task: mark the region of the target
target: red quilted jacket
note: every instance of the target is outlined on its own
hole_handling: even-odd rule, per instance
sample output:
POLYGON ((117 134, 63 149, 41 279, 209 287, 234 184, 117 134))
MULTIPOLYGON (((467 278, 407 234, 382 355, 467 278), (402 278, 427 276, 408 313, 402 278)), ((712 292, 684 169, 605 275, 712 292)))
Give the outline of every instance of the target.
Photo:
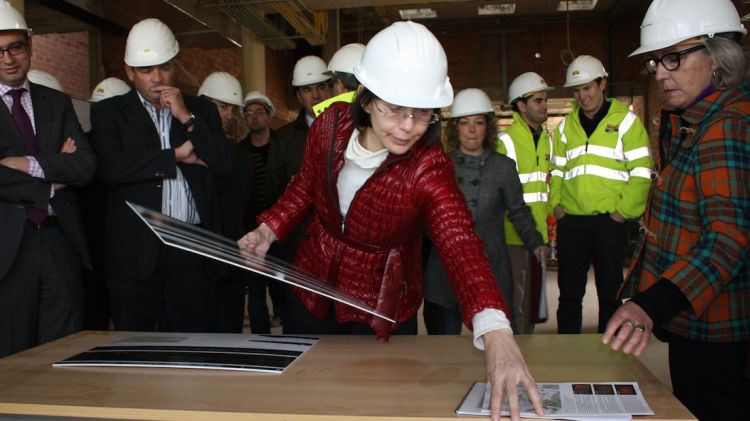
MULTIPOLYGON (((348 103, 335 103, 315 121, 308 134, 302 167, 274 206, 259 216, 258 221, 266 223, 282 240, 312 211, 312 218, 297 253, 295 264, 395 319, 396 325, 336 302, 337 320, 341 323, 352 321, 370 324, 379 337, 388 338, 389 333, 416 313, 422 301, 421 235, 426 222, 455 291, 465 322, 470 328, 473 315, 486 308, 496 308, 510 314, 491 271, 479 238, 474 234, 472 218, 456 182, 452 163, 440 147, 427 147, 420 142, 403 155, 389 154, 385 161, 358 191, 351 204, 346 219, 342 218, 339 208, 336 180, 344 164, 344 152, 354 129, 348 103)), ((297 288, 296 293, 315 317, 323 318, 333 301, 297 288)))

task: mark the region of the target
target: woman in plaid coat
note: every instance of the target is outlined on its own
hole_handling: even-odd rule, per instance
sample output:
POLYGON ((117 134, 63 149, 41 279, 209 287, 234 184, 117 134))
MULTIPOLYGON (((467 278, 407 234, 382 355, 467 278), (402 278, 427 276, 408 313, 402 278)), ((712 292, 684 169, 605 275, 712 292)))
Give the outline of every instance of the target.
POLYGON ((654 0, 641 27, 641 47, 632 54, 644 54, 645 69, 654 75, 664 92, 668 109, 662 113, 657 159, 658 169, 644 221, 642 248, 621 291, 623 297, 633 297, 619 308, 608 324, 602 340, 614 348, 639 355, 644 351, 652 333, 669 343, 669 362, 674 394, 701 420, 746 418, 745 401, 750 394, 750 265, 748 259, 750 228, 750 84, 747 59, 738 41, 746 32, 730 0, 693 0, 689 9, 679 0, 654 0))

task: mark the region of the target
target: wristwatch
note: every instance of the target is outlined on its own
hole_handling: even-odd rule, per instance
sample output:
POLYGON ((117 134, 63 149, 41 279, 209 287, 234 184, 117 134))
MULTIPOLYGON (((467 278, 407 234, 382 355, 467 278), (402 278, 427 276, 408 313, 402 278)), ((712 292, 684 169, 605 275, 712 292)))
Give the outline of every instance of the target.
POLYGON ((196 116, 192 113, 190 113, 189 116, 188 120, 187 120, 183 123, 182 124, 183 129, 187 130, 192 126, 194 125, 196 118, 196 116))

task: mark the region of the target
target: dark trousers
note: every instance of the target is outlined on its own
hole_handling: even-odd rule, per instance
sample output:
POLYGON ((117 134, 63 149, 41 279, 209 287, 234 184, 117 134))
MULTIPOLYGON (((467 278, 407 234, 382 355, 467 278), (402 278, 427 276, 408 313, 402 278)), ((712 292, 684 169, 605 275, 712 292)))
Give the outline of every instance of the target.
POLYGON ((160 245, 156 267, 149 279, 141 279, 119 276, 108 276, 108 282, 112 318, 116 330, 139 331, 208 332, 212 331, 212 320, 209 315, 213 287, 207 273, 207 259, 166 245, 160 245))
POLYGON ((212 308, 210 315, 212 322, 212 326, 211 331, 221 333, 242 333, 243 328, 245 300, 244 290, 246 271, 242 269, 232 267, 228 276, 222 278, 212 282, 212 308))
POLYGON ((623 268, 627 237, 627 224, 615 222, 608 214, 588 216, 568 215, 558 221, 557 227, 558 245, 558 285, 560 290, 559 305, 557 312, 559 334, 580 333, 582 324, 582 302, 585 292, 589 267, 593 262, 599 308, 598 327, 597 332, 603 333, 608 321, 618 307, 616 296, 619 287, 623 280, 623 268))
POLYGON ((429 301, 424 301, 423 314, 426 329, 429 335, 457 335, 461 334, 462 326, 462 318, 459 308, 448 308, 429 301))
POLYGON ((747 401, 750 395, 750 342, 716 343, 690 340, 672 335, 669 339, 669 358, 670 372, 674 395, 701 421, 748 419, 747 408, 747 401))
POLYGON ((288 286, 282 282, 256 273, 248 272, 247 279, 248 300, 247 305, 248 316, 251 332, 254 333, 266 334, 271 333, 271 321, 269 315, 269 310, 267 304, 267 290, 270 295, 273 307, 273 315, 282 314, 288 292, 288 286))
MULTIPOLYGON (((95 266, 95 270, 83 269, 83 280, 85 291, 84 316, 83 321, 83 328, 87 330, 109 330, 109 298, 107 290, 105 273, 101 266, 95 266)), ((101 261, 92 261, 92 265, 101 265, 101 261)))
MULTIPOLYGON (((315 318, 307 309, 290 287, 282 318, 283 319, 283 334, 304 334, 308 335, 312 334, 329 335, 375 335, 373 329, 367 324, 354 322, 350 322, 342 324, 336 320, 335 306, 332 306, 324 318, 320 319, 315 318)), ((390 334, 394 335, 417 335, 417 320, 415 315, 401 325, 390 334)))
POLYGON ((43 229, 29 228, 25 229, 15 260, 7 273, 0 281, 0 358, 68 335, 82 329, 83 287, 81 276, 80 258, 65 237, 60 227, 43 229))
POLYGON ((110 325, 109 302, 109 295, 107 289, 105 266, 106 255, 105 250, 105 229, 104 231, 106 208, 105 199, 107 192, 105 186, 99 180, 94 180, 86 186, 81 188, 74 188, 80 204, 85 233, 90 253, 92 269, 83 269, 83 280, 85 291, 83 330, 109 330, 110 325))

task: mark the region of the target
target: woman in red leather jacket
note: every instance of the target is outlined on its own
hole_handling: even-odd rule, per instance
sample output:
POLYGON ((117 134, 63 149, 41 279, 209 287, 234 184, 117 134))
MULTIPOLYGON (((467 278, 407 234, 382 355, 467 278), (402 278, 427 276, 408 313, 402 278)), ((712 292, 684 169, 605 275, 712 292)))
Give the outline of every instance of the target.
POLYGON ((263 255, 273 241, 286 238, 294 226, 311 214, 311 221, 296 255, 295 264, 397 321, 395 324, 299 289, 284 311, 284 334, 373 334, 386 339, 391 333, 416 334, 416 313, 422 300, 421 236, 426 223, 457 296, 465 324, 474 329, 474 345, 485 350, 488 378, 493 385, 492 418, 498 419, 503 396, 509 397, 513 420, 519 419, 517 385, 523 383, 540 415, 541 403, 534 381, 514 340, 507 316, 508 310, 483 251, 482 243, 473 231, 472 217, 459 188, 451 160, 439 146, 439 109, 450 105, 454 96, 447 75, 447 59, 440 43, 424 26, 411 22, 396 22, 372 38, 354 72, 362 86, 353 104, 334 103, 315 121, 308 134, 302 166, 277 203, 258 217, 259 227, 238 241, 243 250, 263 255))

